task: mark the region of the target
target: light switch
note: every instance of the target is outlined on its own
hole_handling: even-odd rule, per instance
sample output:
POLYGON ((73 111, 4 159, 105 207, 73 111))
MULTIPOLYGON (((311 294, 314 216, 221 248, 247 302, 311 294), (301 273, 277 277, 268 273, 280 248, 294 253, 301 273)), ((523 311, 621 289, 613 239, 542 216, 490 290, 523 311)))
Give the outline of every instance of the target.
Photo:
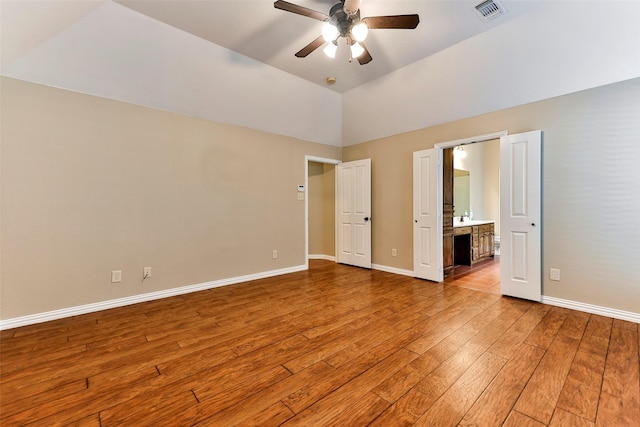
POLYGON ((111 282, 114 283, 118 283, 122 281, 122 271, 120 270, 115 270, 111 272, 111 282))

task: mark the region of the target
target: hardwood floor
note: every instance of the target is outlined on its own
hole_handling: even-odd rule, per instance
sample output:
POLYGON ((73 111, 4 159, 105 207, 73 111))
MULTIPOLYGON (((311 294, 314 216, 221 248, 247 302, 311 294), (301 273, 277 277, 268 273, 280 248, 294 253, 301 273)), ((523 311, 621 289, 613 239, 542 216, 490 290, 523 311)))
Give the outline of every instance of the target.
POLYGON ((496 256, 481 261, 471 266, 458 265, 454 266, 451 275, 445 279, 445 282, 453 285, 482 291, 500 295, 500 257, 496 256))
POLYGON ((383 272, 354 268, 323 261, 314 261, 310 270, 1 332, 0 425, 159 426, 251 426, 361 426, 640 426, 639 332, 637 324, 511 298, 442 283, 438 284, 383 272))

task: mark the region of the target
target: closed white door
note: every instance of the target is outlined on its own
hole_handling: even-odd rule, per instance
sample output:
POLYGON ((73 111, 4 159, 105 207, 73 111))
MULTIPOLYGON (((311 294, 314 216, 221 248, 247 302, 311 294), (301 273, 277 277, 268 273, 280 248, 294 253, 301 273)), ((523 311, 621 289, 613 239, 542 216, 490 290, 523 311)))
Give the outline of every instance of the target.
POLYGON ((371 159, 364 159, 356 161, 342 163, 337 167, 338 205, 338 247, 337 262, 371 269, 371 159))
POLYGON ((541 205, 540 201, 542 132, 538 130, 529 132, 501 137, 500 207, 501 281, 501 294, 537 301, 541 301, 541 205))
POLYGON ((435 281, 443 281, 442 256, 442 223, 438 199, 438 153, 436 149, 430 149, 413 153, 413 208, 414 214, 413 235, 414 257, 414 277, 435 281))

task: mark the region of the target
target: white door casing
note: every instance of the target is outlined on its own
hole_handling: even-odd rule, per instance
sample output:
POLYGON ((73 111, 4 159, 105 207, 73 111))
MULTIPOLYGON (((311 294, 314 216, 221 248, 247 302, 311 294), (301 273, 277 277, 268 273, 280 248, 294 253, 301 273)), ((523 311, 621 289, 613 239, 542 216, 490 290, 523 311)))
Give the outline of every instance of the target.
POLYGON ((337 262, 371 269, 371 159, 340 163, 337 168, 337 184, 338 188, 337 197, 338 219, 337 262))
POLYGON ((443 280, 442 257, 442 219, 440 211, 441 202, 438 189, 440 186, 438 168, 440 163, 438 159, 438 150, 434 148, 413 153, 413 216, 414 276, 420 278, 439 282, 443 280))
POLYGON ((501 294, 537 301, 541 301, 541 204, 540 200, 541 174, 541 156, 542 132, 539 130, 501 137, 500 208, 501 280, 501 294))

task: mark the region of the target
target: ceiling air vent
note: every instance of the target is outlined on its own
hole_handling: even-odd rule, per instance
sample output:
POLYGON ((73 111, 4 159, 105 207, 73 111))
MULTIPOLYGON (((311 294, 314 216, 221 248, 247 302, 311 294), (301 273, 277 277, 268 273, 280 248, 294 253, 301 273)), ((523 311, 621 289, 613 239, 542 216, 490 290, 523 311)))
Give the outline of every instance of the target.
POLYGON ((474 8, 479 17, 485 21, 489 21, 493 19, 506 13, 506 8, 496 0, 485 0, 475 5, 474 8))

